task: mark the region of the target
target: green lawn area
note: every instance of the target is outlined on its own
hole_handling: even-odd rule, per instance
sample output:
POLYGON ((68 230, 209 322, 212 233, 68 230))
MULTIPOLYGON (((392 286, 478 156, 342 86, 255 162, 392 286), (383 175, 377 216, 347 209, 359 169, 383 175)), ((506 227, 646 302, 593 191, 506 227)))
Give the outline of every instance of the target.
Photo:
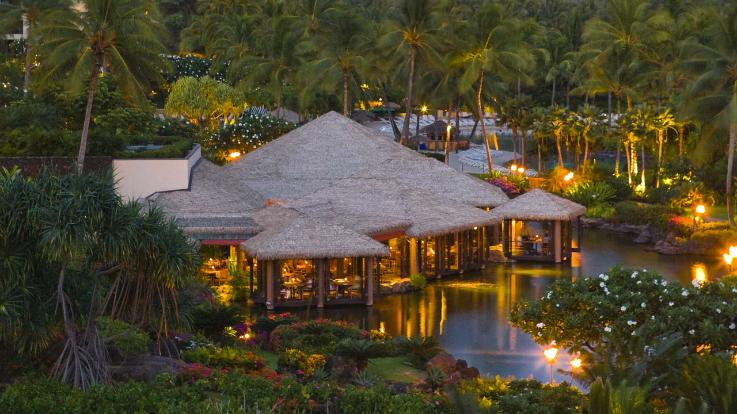
POLYGON ((265 365, 269 368, 276 370, 278 366, 278 356, 275 352, 269 351, 260 350, 254 352, 263 358, 265 365))
POLYGON ((374 358, 369 360, 367 371, 369 375, 382 380, 407 383, 414 383, 424 380, 426 376, 425 372, 416 368, 411 365, 406 357, 386 357, 382 358, 374 358))
POLYGON ((707 209, 707 217, 709 218, 723 220, 727 220, 727 211, 726 206, 712 206, 707 209))

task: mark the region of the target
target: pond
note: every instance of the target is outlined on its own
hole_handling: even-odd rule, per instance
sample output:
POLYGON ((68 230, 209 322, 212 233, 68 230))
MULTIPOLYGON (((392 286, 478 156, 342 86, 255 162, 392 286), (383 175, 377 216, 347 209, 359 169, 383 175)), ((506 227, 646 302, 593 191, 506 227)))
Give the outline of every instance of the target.
MULTIPOLYGON (((642 250, 642 246, 632 243, 630 238, 594 230, 587 230, 582 237, 583 252, 574 254, 571 265, 530 264, 492 264, 482 271, 451 277, 431 283, 423 291, 404 295, 392 295, 378 298, 372 308, 356 307, 318 310, 312 309, 309 316, 302 310, 303 317, 320 316, 333 319, 341 319, 353 322, 365 329, 382 329, 393 335, 417 336, 434 336, 446 350, 456 357, 464 359, 487 375, 514 376, 518 378, 534 377, 542 381, 548 381, 548 369, 539 346, 527 335, 510 325, 507 318, 513 304, 521 300, 539 298, 555 279, 597 275, 616 265, 631 268, 655 270, 669 279, 689 283, 694 277, 707 278, 724 273, 725 269, 716 260, 687 256, 664 256, 642 250)), ((561 354, 555 367, 567 369, 568 357, 561 354)), ((566 379, 557 374, 559 380, 566 379)))

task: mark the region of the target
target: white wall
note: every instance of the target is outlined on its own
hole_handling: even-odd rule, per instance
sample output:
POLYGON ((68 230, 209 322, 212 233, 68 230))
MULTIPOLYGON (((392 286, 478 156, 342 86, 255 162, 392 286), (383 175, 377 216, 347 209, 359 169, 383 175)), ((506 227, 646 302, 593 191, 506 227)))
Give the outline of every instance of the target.
POLYGON ((191 169, 201 157, 201 146, 197 145, 185 158, 179 159, 113 159, 113 166, 118 192, 123 199, 130 200, 136 200, 147 197, 156 192, 188 189, 189 187, 191 169))

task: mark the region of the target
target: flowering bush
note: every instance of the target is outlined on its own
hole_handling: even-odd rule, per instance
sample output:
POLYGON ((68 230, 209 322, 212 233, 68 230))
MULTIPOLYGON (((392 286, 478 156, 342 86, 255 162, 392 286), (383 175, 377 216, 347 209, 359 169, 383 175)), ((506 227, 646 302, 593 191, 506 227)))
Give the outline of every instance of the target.
POLYGON ((706 282, 694 281, 693 286, 683 286, 676 282, 668 282, 657 274, 644 270, 628 270, 616 268, 605 274, 573 281, 556 281, 542 298, 534 302, 521 302, 512 310, 511 321, 533 337, 540 344, 555 344, 574 353, 580 353, 594 371, 605 366, 607 370, 625 372, 640 362, 651 367, 653 377, 665 373, 655 364, 664 362, 657 357, 668 348, 675 350, 682 349, 683 353, 668 356, 667 367, 676 367, 686 355, 709 349, 711 352, 730 351, 737 340, 737 303, 733 300, 737 292, 737 278, 728 277, 722 280, 706 282))
POLYGON ((693 231, 693 219, 687 217, 674 215, 669 218, 667 225, 668 230, 679 236, 690 236, 693 231))
POLYGON ((308 355, 297 349, 292 349, 290 348, 279 354, 279 367, 290 369, 296 371, 296 373, 303 375, 306 377, 311 377, 317 370, 322 368, 325 366, 326 360, 325 355, 315 354, 308 355))
POLYGON ((492 413, 540 413, 544 412, 557 413, 576 413, 580 412, 578 408, 583 395, 578 389, 565 383, 557 385, 545 385, 535 380, 504 380, 498 377, 492 378, 479 377, 472 380, 463 381, 458 384, 457 389, 461 395, 470 396, 477 404, 477 409, 471 412, 481 411, 492 413))
POLYGON ((243 154, 250 152, 279 137, 294 128, 294 125, 259 111, 249 110, 231 124, 229 123, 203 137, 201 144, 203 149, 215 162, 222 163, 226 162, 229 154, 233 151, 237 151, 243 154))
POLYGON ((180 380, 189 382, 194 383, 199 380, 204 379, 210 378, 214 371, 213 369, 204 365, 200 363, 193 363, 185 365, 179 370, 178 375, 180 380))
POLYGON ((504 177, 495 177, 487 180, 487 182, 495 186, 500 188, 507 196, 511 197, 515 197, 521 194, 521 191, 512 183, 508 179, 504 177))
POLYGON ((287 312, 275 314, 273 313, 266 315, 258 316, 253 324, 252 328, 254 332, 258 333, 263 332, 270 333, 279 326, 284 325, 288 325, 294 323, 298 320, 295 316, 287 312))

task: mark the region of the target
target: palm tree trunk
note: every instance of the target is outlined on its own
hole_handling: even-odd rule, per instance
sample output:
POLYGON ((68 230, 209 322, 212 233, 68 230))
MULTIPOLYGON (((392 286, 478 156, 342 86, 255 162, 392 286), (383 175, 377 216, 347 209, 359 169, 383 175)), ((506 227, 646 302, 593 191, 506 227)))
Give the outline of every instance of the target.
POLYGON ((556 86, 556 78, 554 77, 552 84, 551 102, 551 106, 552 108, 555 104, 556 86))
POLYGON ((539 138, 537 144, 537 159, 538 173, 542 173, 542 153, 541 149, 542 145, 542 140, 543 139, 539 138))
POLYGON ((347 117, 351 116, 350 115, 349 102, 349 73, 345 68, 343 71, 343 115, 347 117))
POLYGON ((728 221, 730 226, 735 226, 734 214, 732 182, 733 182, 733 173, 736 133, 737 133, 736 129, 737 127, 734 122, 731 122, 729 128, 729 139, 727 163, 726 190, 726 197, 728 221))
POLYGON ((480 120, 476 119, 474 121, 474 124, 470 134, 469 139, 473 137, 478 126, 480 120))
POLYGON ((527 130, 523 128, 522 130, 521 139, 521 161, 522 165, 525 165, 526 157, 526 147, 525 149, 526 144, 526 142, 525 144, 526 138, 527 130))
POLYGON ((588 161, 589 145, 589 141, 587 135, 584 135, 584 146, 583 165, 585 171, 587 166, 588 161))
POLYGON ((678 127, 678 152, 679 156, 683 156, 684 148, 684 141, 685 127, 681 122, 678 127))
POLYGON ((566 84, 566 108, 570 108, 570 82, 569 82, 567 83, 566 84))
POLYGON ((487 159, 488 169, 489 175, 493 170, 493 160, 491 155, 489 142, 485 125, 483 108, 481 99, 483 87, 484 79, 483 71, 481 71, 479 75, 479 84, 476 96, 476 101, 478 116, 481 125, 487 159))
MULTIPOLYGON (((389 109, 390 117, 390 122, 395 137, 395 141, 398 141, 400 139, 401 133, 396 123, 395 114, 392 109, 389 109)), ((384 103, 387 106, 389 102, 385 82, 380 80, 380 85, 382 92, 384 103)))
POLYGON ((458 133, 459 138, 461 134, 460 123, 460 115, 461 101, 461 97, 457 96, 456 102, 455 121, 455 125, 458 132, 458 133))
POLYGON ((561 145, 561 135, 558 131, 555 135, 556 143, 558 158, 558 166, 562 168, 564 164, 561 145))
POLYGON ((97 70, 94 70, 90 81, 84 119, 78 155, 77 164, 78 173, 82 173, 83 171, 88 139, 89 127, 90 125, 92 108, 98 80, 97 70))
POLYGON ((25 41, 26 54, 25 59, 24 75, 24 79, 23 88, 24 96, 27 96, 30 88, 30 77, 32 62, 32 52, 30 43, 28 37, 25 41))
POLYGON ((646 179, 645 172, 646 168, 645 163, 645 158, 646 152, 645 148, 644 139, 641 145, 642 158, 641 179, 641 183, 642 191, 644 191, 646 187, 646 179))
POLYGON ((663 139, 663 133, 662 129, 657 131, 658 149, 658 157, 656 175, 656 188, 659 188, 660 182, 660 176, 662 165, 662 161, 663 139))
POLYGON ((513 153, 513 162, 516 163, 517 161, 517 148, 518 134, 518 130, 516 126, 515 125, 512 129, 512 133, 513 153))
POLYGON ((414 74, 416 51, 414 46, 410 46, 409 51, 409 68, 406 103, 406 114, 399 142, 401 144, 407 140, 409 135, 409 119, 413 106, 413 88, 414 74))

